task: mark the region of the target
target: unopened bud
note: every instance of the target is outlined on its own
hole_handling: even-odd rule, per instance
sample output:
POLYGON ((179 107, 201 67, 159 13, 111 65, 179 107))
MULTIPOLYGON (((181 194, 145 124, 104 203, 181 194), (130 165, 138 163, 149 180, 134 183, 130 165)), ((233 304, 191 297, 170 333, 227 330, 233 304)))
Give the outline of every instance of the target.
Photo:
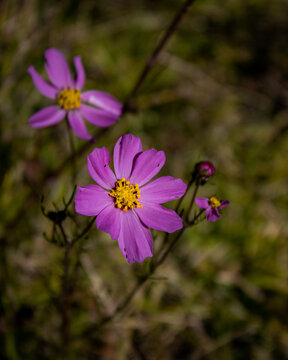
POLYGON ((207 182, 209 178, 213 176, 215 172, 215 168, 213 164, 211 162, 207 161, 204 161, 197 163, 194 170, 193 175, 195 178, 199 183, 199 184, 203 185, 207 182))

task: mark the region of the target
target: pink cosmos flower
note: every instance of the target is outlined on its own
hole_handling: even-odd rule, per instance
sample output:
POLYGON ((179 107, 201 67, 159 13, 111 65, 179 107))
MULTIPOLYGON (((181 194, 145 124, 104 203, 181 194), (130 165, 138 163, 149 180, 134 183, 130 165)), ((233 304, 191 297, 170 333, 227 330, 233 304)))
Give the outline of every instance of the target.
POLYGON ((196 198, 196 200, 195 201, 199 208, 201 208, 205 209, 207 221, 211 221, 214 222, 220 218, 220 215, 219 210, 229 205, 230 202, 228 200, 220 201, 214 196, 209 197, 211 198, 196 198))
POLYGON ((165 208, 160 205, 165 202, 177 199, 183 196, 186 190, 186 185, 182 180, 167 176, 160 177, 153 181, 149 182, 161 169, 165 162, 165 152, 152 149, 142 151, 141 139, 129 134, 120 137, 114 148, 114 172, 109 168, 110 156, 108 151, 105 147, 96 149, 88 155, 88 171, 90 175, 98 185, 79 186, 75 199, 75 208, 78 213, 88 216, 97 216, 96 221, 97 228, 110 234, 113 240, 117 240, 122 253, 129 264, 135 261, 141 262, 147 257, 153 257, 153 247, 152 236, 149 227, 170 233, 182 228, 182 219, 175 211, 165 208))
POLYGON ((76 76, 72 78, 67 62, 62 53, 52 47, 45 52, 45 67, 50 83, 42 78, 33 66, 29 66, 28 71, 38 91, 47 97, 56 100, 57 105, 49 106, 37 112, 29 119, 29 123, 32 127, 39 128, 50 126, 59 123, 67 114, 69 123, 76 135, 83 139, 91 140, 92 136, 88 132, 83 120, 83 117, 92 124, 100 127, 107 127, 112 125, 117 121, 121 114, 122 106, 114 97, 105 92, 92 90, 83 92, 81 91, 85 82, 85 74, 80 55, 73 59, 76 71, 76 76))

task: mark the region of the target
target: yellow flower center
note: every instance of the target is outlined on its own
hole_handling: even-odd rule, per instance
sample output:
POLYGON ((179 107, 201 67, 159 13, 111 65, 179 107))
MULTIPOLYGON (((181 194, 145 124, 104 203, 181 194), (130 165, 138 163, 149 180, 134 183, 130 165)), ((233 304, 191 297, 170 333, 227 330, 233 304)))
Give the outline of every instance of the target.
POLYGON ((218 208, 221 204, 221 202, 215 197, 213 196, 209 198, 209 202, 210 206, 214 208, 218 208))
POLYGON ((136 207, 143 207, 143 205, 139 203, 138 199, 141 198, 140 193, 139 184, 131 185, 129 180, 125 181, 127 180, 123 177, 122 179, 117 181, 114 188, 110 190, 110 191, 109 195, 114 198, 115 206, 126 212, 129 209, 133 209, 136 207))
POLYGON ((68 110, 76 109, 80 107, 81 103, 81 94, 79 90, 80 89, 74 88, 76 89, 71 89, 68 85, 68 87, 64 89, 57 95, 57 99, 59 104, 63 109, 68 110))

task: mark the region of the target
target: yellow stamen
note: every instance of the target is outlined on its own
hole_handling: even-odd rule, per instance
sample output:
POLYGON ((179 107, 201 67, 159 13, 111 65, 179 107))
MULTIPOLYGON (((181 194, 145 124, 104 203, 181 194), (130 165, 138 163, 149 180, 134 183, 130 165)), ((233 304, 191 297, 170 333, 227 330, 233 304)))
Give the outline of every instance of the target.
POLYGON ((141 198, 140 193, 139 184, 131 185, 129 180, 125 181, 127 180, 123 177, 122 179, 117 181, 114 188, 110 190, 110 191, 109 195, 114 198, 115 207, 119 208, 123 211, 127 212, 128 209, 133 209, 136 207, 143 207, 143 205, 139 203, 139 198, 141 198))
POLYGON ((70 110, 79 108, 81 104, 81 94, 78 88, 72 89, 68 86, 68 87, 64 89, 57 95, 57 99, 60 106, 65 110, 70 110))
POLYGON ((221 205, 221 203, 215 196, 211 196, 209 199, 209 204, 212 206, 210 207, 217 208, 221 205))

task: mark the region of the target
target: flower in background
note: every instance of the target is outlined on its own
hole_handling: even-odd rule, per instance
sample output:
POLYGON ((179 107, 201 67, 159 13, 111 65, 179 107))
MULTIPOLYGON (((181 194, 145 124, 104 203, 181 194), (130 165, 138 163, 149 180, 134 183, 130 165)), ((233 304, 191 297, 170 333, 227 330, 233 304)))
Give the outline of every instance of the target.
POLYGON ((76 135, 83 139, 91 140, 92 136, 88 132, 82 117, 92 124, 101 127, 108 127, 112 125, 117 121, 121 114, 122 106, 114 97, 105 92, 92 90, 83 92, 81 91, 85 82, 85 74, 80 55, 73 59, 76 71, 76 76, 72 78, 67 62, 62 53, 52 47, 45 52, 45 67, 50 83, 43 79, 35 69, 34 66, 29 66, 28 71, 38 91, 47 97, 56 100, 57 105, 48 106, 37 112, 29 119, 29 123, 32 127, 39 128, 50 126, 59 123, 67 114, 69 123, 76 135))
POLYGON ((152 149, 142 151, 141 139, 129 134, 120 137, 114 148, 114 172, 109 168, 110 156, 108 151, 105 147, 96 149, 89 154, 87 167, 90 175, 98 185, 89 185, 85 187, 78 186, 78 192, 75 198, 75 208, 78 213, 88 216, 97 216, 96 221, 97 228, 110 234, 113 240, 117 240, 122 253, 129 264, 134 261, 141 262, 147 257, 152 257, 153 253, 152 235, 148 227, 170 233, 183 228, 182 219, 175 211, 164 208, 160 204, 182 197, 186 190, 186 185, 182 180, 167 176, 160 177, 153 181, 149 182, 161 169, 165 162, 165 152, 152 149))
POLYGON ((209 178, 213 176, 215 172, 215 168, 213 164, 209 161, 203 161, 196 164, 195 167, 193 174, 194 178, 202 185, 203 185, 207 182, 209 178))
POLYGON ((195 201, 199 208, 205 209, 207 221, 211 221, 213 222, 219 219, 220 215, 219 210, 229 205, 229 201, 227 200, 222 201, 218 200, 215 196, 211 196, 210 198, 196 198, 196 200, 195 201))

